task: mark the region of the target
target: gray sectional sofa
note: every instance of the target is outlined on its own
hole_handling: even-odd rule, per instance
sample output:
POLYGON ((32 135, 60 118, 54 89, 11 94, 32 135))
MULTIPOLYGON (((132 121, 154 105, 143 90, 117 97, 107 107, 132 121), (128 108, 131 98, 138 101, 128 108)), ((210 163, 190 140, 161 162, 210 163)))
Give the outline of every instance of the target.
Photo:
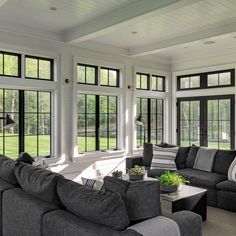
POLYGON ((0 235, 7 236, 110 236, 190 236, 201 236, 201 218, 194 213, 185 211, 176 213, 166 217, 160 215, 149 219, 131 223, 126 208, 124 201, 118 192, 97 191, 66 179, 61 175, 36 167, 23 163, 18 163, 4 156, 0 156, 0 235))
MULTIPOLYGON (((236 212, 236 182, 228 180, 228 170, 236 155, 236 150, 217 150, 215 155, 213 167, 212 172, 208 172, 199 170, 193 168, 196 157, 199 147, 194 145, 190 147, 180 147, 177 154, 176 159, 177 172, 183 176, 190 181, 190 185, 207 189, 207 199, 208 205, 217 207, 236 212)), ((126 162, 126 166, 128 169, 136 165, 144 165, 148 170, 148 175, 151 177, 160 176, 163 172, 163 170, 156 170, 154 169, 150 170, 151 160, 152 162, 153 151, 152 153, 153 148, 152 144, 146 143, 144 146, 143 156, 139 157, 135 157, 127 158, 126 162)), ((164 148, 167 147, 173 147, 176 145, 171 145, 164 143, 161 145, 157 145, 164 148)))

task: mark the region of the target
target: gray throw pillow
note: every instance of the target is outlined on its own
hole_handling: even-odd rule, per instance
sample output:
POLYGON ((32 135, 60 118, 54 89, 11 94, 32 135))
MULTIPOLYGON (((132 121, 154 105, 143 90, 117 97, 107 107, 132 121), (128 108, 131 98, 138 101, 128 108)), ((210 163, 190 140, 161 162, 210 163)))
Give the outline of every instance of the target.
POLYGON ((108 176, 104 177, 104 184, 105 190, 113 193, 118 192, 123 197, 129 217, 130 221, 136 221, 143 220, 160 215, 161 214, 160 197, 160 185, 159 181, 135 181, 131 182, 108 176))
POLYGON ((206 147, 200 147, 197 154, 193 168, 196 169, 208 172, 212 172, 213 165, 214 161, 215 155, 217 151, 216 149, 209 149, 206 147))
POLYGON ((61 201, 67 210, 84 219, 88 220, 97 224, 104 225, 112 228, 116 230, 123 230, 130 224, 129 219, 125 208, 125 204, 121 197, 119 193, 111 193, 104 191, 100 191, 88 188, 82 185, 66 179, 60 179, 57 186, 58 194, 61 201))

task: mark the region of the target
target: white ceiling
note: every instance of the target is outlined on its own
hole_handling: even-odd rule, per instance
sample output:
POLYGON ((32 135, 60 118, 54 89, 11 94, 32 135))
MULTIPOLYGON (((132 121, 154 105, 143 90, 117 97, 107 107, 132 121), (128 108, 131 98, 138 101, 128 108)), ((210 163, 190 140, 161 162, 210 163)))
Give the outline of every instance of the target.
POLYGON ((77 46, 92 48, 98 50, 128 55, 134 57, 139 57, 146 58, 150 56, 152 60, 156 57, 175 59, 185 56, 198 55, 206 53, 215 53, 219 51, 229 51, 236 50, 236 12, 236 0, 0 0, 0 31, 10 31, 53 39, 77 46), (206 45, 203 43, 210 40, 216 41, 211 45, 206 45), (50 10, 50 7, 57 7, 56 11, 50 10), (131 32, 138 32, 134 34, 131 32))

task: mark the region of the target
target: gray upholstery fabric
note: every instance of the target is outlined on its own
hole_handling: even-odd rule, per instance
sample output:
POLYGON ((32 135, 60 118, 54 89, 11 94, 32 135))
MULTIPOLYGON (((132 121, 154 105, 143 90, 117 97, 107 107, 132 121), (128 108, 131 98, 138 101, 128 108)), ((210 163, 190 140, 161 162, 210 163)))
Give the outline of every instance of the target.
POLYGON ((202 221, 201 216, 195 213, 188 211, 181 211, 171 214, 162 214, 165 216, 171 219, 177 223, 179 227, 181 236, 202 236, 202 221))
POLYGON ((59 179, 57 187, 59 196, 61 201, 68 211, 73 213, 82 218, 86 219, 95 223, 105 225, 110 227, 116 230, 122 230, 129 225, 129 219, 125 208, 125 204, 121 197, 119 193, 110 193, 103 191, 99 191, 92 189, 87 188, 84 186, 69 180, 63 179, 59 179))
POLYGON ((148 170, 148 176, 151 177, 155 178, 156 176, 160 176, 167 170, 159 169, 150 169, 152 170, 148 170))
POLYGON ((17 162, 21 162, 26 163, 32 165, 35 160, 33 157, 26 152, 21 152, 16 160, 17 162))
POLYGON ((217 151, 216 149, 209 149, 205 147, 200 147, 197 154, 193 168, 196 169, 209 172, 212 172, 213 165, 214 161, 215 155, 217 151))
POLYGON ((4 191, 3 196, 2 215, 3 231, 3 235, 10 236, 41 236, 42 230, 42 219, 44 214, 50 211, 57 209, 55 205, 40 200, 24 192, 23 190, 15 188, 15 189, 4 191))
POLYGON ((149 143, 145 143, 143 149, 143 165, 147 167, 150 167, 151 165, 152 160, 153 156, 153 144, 149 143))
POLYGON ((133 231, 116 231, 108 227, 92 223, 92 222, 82 219, 66 211, 60 210, 58 210, 45 214, 43 218, 43 230, 42 235, 45 236, 141 236, 141 235, 133 231))
POLYGON ((129 182, 118 179, 114 179, 113 177, 106 176, 104 179, 105 190, 111 192, 119 192, 123 196, 128 214, 131 221, 143 220, 160 215, 161 210, 160 209, 160 185, 159 181, 137 181, 129 182))
POLYGON ((139 157, 130 157, 126 158, 126 168, 129 169, 133 168, 135 165, 143 166, 144 165, 143 162, 143 157, 141 156, 137 156, 139 157))
POLYGON ((0 178, 1 178, 7 182, 13 185, 17 185, 17 180, 14 173, 14 168, 16 163, 17 162, 5 156, 1 155, 0 156, 0 178))
POLYGON ((200 147, 193 145, 192 145, 189 151, 186 161, 186 168, 193 168, 195 162, 196 156, 200 147))
POLYGON ((235 192, 236 194, 236 182, 228 180, 218 183, 216 187, 217 187, 217 189, 231 192, 235 192))
POLYGON ((0 178, 0 235, 2 235, 2 196, 4 191, 15 188, 14 186, 6 182, 0 178))
POLYGON ((187 169, 178 170, 177 172, 184 177, 191 182, 189 183, 195 185, 199 186, 212 188, 216 188, 216 184, 223 181, 227 179, 227 177, 223 175, 215 173, 211 173, 199 170, 192 169, 190 168, 185 168, 187 169))
POLYGON ((180 232, 178 224, 174 221, 168 218, 162 216, 158 216, 142 222, 136 224, 129 227, 128 229, 132 229, 140 233, 144 236, 180 236, 180 232))
POLYGON ((23 190, 32 195, 45 201, 51 202, 53 203, 60 204, 56 189, 57 182, 59 178, 64 178, 60 175, 52 172, 41 168, 22 163, 17 163, 15 167, 15 174, 18 181, 23 190))
POLYGON ((220 190, 218 191, 217 192, 217 206, 223 209, 236 212, 236 193, 234 192, 232 192, 220 190))

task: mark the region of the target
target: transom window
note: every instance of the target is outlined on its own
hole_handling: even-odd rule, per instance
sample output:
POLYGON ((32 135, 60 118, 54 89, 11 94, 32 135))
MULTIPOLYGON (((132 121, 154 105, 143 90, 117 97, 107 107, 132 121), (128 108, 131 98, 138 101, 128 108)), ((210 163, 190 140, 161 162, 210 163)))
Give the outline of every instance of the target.
POLYGON ((177 77, 177 90, 201 89, 210 88, 223 87, 234 86, 235 84, 235 71, 234 69, 230 69, 228 70, 219 71, 211 72, 206 72, 197 74, 180 76, 177 77))
POLYGON ((158 76, 154 75, 152 75, 152 87, 151 85, 152 91, 161 91, 161 92, 165 91, 165 77, 158 76))
POLYGON ((163 120, 164 114, 163 103, 164 103, 163 99, 143 98, 137 98, 136 101, 136 118, 141 117, 142 121, 143 124, 141 126, 138 122, 136 127, 137 129, 137 134, 136 139, 137 147, 143 146, 144 141, 145 142, 150 142, 154 144, 157 144, 163 141, 163 120))
POLYGON ((90 65, 78 64, 77 67, 77 82, 82 84, 86 84, 97 85, 98 81, 97 80, 97 67, 95 66, 90 65))
POLYGON ((53 61, 52 59, 42 58, 31 56, 25 56, 25 78, 33 79, 52 80, 53 80, 53 61))
POLYGON ((77 127, 78 125, 77 139, 78 151, 79 153, 96 151, 101 150, 106 150, 110 149, 115 150, 117 149, 117 116, 118 118, 117 109, 117 97, 115 96, 94 95, 82 94, 78 94, 78 118, 77 127))
POLYGON ((21 72, 20 67, 21 62, 21 58, 20 54, 11 53, 7 52, 1 52, 0 50, 0 75, 4 76, 19 77, 20 77, 21 72))
POLYGON ((106 68, 101 68, 100 71, 100 85, 105 86, 115 87, 119 87, 119 70, 106 68))
POLYGON ((146 74, 137 73, 136 76, 136 89, 143 90, 149 90, 150 80, 149 76, 150 75, 146 74))

